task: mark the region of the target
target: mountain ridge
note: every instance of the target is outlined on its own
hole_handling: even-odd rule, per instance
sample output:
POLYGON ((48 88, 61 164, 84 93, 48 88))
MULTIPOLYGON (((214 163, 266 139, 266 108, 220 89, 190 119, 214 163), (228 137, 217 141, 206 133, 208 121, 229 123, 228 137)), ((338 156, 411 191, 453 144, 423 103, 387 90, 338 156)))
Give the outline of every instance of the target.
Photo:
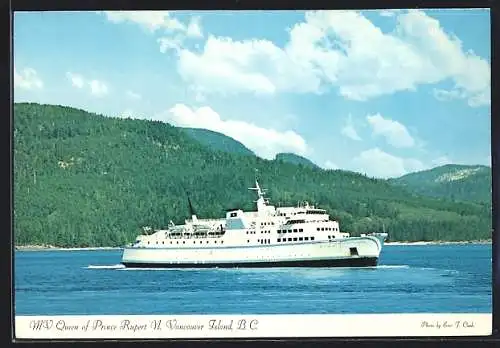
POLYGON ((392 184, 404 187, 416 193, 433 197, 440 197, 455 200, 485 202, 491 202, 491 179, 491 167, 483 165, 468 165, 449 164, 422 171, 407 174, 398 178, 391 179, 387 180, 392 184))

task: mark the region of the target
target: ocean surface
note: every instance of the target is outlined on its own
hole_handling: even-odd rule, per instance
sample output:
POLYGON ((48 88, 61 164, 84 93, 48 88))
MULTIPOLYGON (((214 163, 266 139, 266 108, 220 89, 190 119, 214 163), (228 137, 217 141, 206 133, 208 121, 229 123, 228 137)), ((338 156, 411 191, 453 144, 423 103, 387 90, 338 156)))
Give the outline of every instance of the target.
POLYGON ((318 314, 363 313, 476 312, 491 313, 492 307, 491 245, 387 245, 382 252, 379 266, 371 268, 287 268, 265 269, 210 269, 132 270, 120 268, 121 250, 73 251, 16 251, 14 265, 15 299, 15 315, 163 314, 295 314, 310 313, 318 314))

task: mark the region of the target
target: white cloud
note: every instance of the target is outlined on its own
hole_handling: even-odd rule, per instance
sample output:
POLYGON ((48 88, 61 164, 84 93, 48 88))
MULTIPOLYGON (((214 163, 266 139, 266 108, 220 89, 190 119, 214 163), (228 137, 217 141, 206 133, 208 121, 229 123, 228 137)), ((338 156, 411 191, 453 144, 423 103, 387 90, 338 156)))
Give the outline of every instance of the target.
POLYGON ((108 88, 104 82, 97 80, 92 80, 88 82, 88 83, 90 87, 91 93, 96 96, 99 97, 106 95, 108 92, 108 88))
POLYGON ((36 70, 32 68, 25 68, 18 72, 14 67, 14 87, 27 90, 38 89, 43 88, 43 83, 38 74, 36 70))
POLYGON ((142 96, 141 95, 130 90, 129 89, 126 93, 127 97, 129 97, 131 99, 138 100, 142 99, 142 96))
POLYGON ((181 49, 179 55, 178 70, 183 79, 191 83, 196 90, 213 93, 214 92, 223 94, 242 91, 251 92, 258 94, 273 94, 278 90, 302 92, 314 92, 319 89, 320 81, 316 76, 306 69, 302 69, 288 57, 286 53, 269 41, 265 40, 234 41, 230 38, 220 38, 209 36, 201 53, 193 52, 187 49, 181 49))
POLYGON ((397 121, 392 120, 383 118, 379 113, 374 115, 368 115, 366 119, 371 127, 374 135, 377 136, 383 136, 389 144, 395 147, 401 148, 406 147, 413 147, 415 144, 415 140, 409 133, 406 127, 402 124, 397 121))
POLYGON ((101 97, 107 94, 109 91, 108 87, 105 82, 95 79, 90 80, 86 78, 80 74, 71 72, 66 72, 66 76, 71 83, 73 87, 80 89, 84 88, 86 84, 87 85, 91 94, 97 97, 101 97))
POLYGON ((135 23, 154 34, 161 29, 168 35, 157 39, 162 53, 166 53, 171 50, 177 51, 184 46, 185 40, 188 38, 198 39, 203 37, 201 22, 201 17, 197 16, 190 17, 189 23, 186 24, 173 17, 172 12, 166 11, 102 11, 110 22, 117 23, 130 22, 135 23))
POLYGON ((160 52, 162 53, 166 53, 171 50, 178 52, 182 49, 184 42, 184 37, 180 35, 178 35, 174 37, 162 37, 157 39, 158 44, 159 42, 160 48, 160 52))
POLYGON ((183 78, 200 89, 219 93, 236 92, 254 92, 270 94, 280 91, 303 93, 322 93, 330 86, 335 86, 344 97, 360 101, 386 94, 407 90, 415 90, 420 84, 431 84, 450 79, 472 107, 489 104, 490 66, 488 62, 471 52, 464 52, 458 38, 445 32, 438 21, 419 10, 397 12, 397 25, 392 33, 385 33, 357 11, 307 11, 304 21, 295 25, 289 32, 289 42, 283 47, 278 47, 272 41, 255 39, 240 41, 210 36, 201 52, 190 51, 184 48, 179 53, 179 71, 183 78))
POLYGON ((81 75, 72 73, 67 71, 66 76, 71 82, 74 87, 79 88, 83 88, 84 86, 84 79, 81 75))
POLYGON ((385 17, 394 17, 397 13, 398 12, 402 10, 396 9, 384 9, 386 10, 381 10, 379 11, 379 15, 385 17))
POLYGON ((372 177, 382 178, 397 177, 404 175, 411 172, 418 171, 426 169, 423 163, 417 159, 411 158, 404 158, 395 156, 385 152, 376 147, 362 152, 352 160, 352 165, 356 171, 360 172, 372 177))
POLYGON ((222 133, 239 141, 253 151, 260 157, 268 159, 273 159, 277 153, 284 152, 291 152, 303 155, 307 153, 308 149, 306 142, 301 136, 292 131, 288 131, 280 132, 273 129, 267 129, 248 122, 235 120, 223 120, 218 113, 209 107, 191 108, 183 104, 177 104, 166 112, 156 116, 156 119, 173 124, 177 126, 199 128, 203 128, 222 133))
POLYGON ((152 32, 162 29, 177 31, 175 30, 186 31, 186 26, 178 20, 171 17, 170 11, 101 11, 104 13, 108 20, 114 23, 131 22, 135 23, 152 32))
POLYGON ((335 163, 331 161, 327 160, 324 164, 323 167, 324 169, 331 170, 339 169, 339 166, 335 163))
POLYGON ((195 37, 199 38, 203 37, 203 35, 201 25, 201 18, 198 16, 192 16, 190 20, 189 24, 187 28, 186 33, 188 37, 195 37))
POLYGON ((350 114, 349 116, 346 125, 342 128, 341 133, 342 134, 347 137, 353 140, 360 141, 362 140, 360 136, 358 134, 352 123, 352 118, 350 114))

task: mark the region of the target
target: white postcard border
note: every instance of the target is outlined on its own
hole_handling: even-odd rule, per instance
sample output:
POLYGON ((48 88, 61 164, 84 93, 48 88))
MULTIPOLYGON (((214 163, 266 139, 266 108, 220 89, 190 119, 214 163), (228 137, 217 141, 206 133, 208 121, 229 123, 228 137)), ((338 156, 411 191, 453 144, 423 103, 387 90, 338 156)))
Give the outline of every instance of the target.
POLYGON ((158 339, 181 338, 282 338, 305 337, 421 337, 488 336, 492 334, 492 314, 484 313, 446 314, 445 313, 422 314, 353 314, 311 315, 307 314, 287 315, 101 315, 79 316, 68 315, 56 316, 15 316, 15 339, 158 339))

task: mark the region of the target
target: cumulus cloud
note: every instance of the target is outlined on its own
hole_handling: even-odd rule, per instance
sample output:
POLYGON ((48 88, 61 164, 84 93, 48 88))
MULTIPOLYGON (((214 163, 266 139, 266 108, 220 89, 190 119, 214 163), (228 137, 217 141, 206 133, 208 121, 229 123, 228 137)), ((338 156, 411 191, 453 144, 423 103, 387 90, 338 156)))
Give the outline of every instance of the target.
POLYGON ((184 44, 184 37, 180 35, 176 35, 178 36, 170 37, 172 36, 158 38, 157 41, 160 47, 160 52, 162 53, 166 53, 170 51, 179 52, 183 46, 184 44))
POLYGON ((268 40, 257 40, 235 41, 230 38, 209 36, 201 53, 196 53, 184 48, 179 51, 178 70, 184 80, 190 83, 198 90, 207 92, 224 94, 243 91, 266 95, 273 94, 277 91, 314 92, 318 91, 320 86, 320 79, 307 69, 301 69, 289 58, 285 52, 268 40))
POLYGON ((378 136, 383 136, 389 144, 395 147, 401 148, 406 147, 413 147, 415 144, 415 140, 410 134, 405 126, 397 121, 396 121, 382 117, 379 113, 374 115, 368 115, 366 118, 370 126, 372 127, 373 135, 378 136))
POLYGON ((167 34, 167 35, 157 39, 161 52, 166 53, 172 50, 177 51, 184 46, 186 38, 198 39, 203 37, 201 21, 201 17, 197 16, 190 17, 189 22, 184 23, 174 17, 173 13, 168 11, 101 11, 100 13, 104 14, 109 21, 115 23, 122 23, 127 22, 134 23, 153 33, 160 31, 167 34))
POLYGON ((84 84, 84 79, 81 75, 72 73, 71 72, 67 72, 66 74, 67 78, 71 81, 72 85, 77 88, 83 88, 85 83, 84 84))
POLYGON ((362 140, 360 136, 358 134, 352 123, 352 118, 350 114, 349 116, 346 124, 341 130, 341 134, 353 140, 360 141, 362 140))
POLYGON ((326 160, 323 166, 324 169, 331 170, 339 169, 339 166, 335 163, 329 160, 326 160))
POLYGON ((172 17, 170 11, 101 11, 110 22, 117 23, 130 22, 135 23, 152 32, 155 32, 160 29, 185 31, 187 29, 185 25, 175 18, 172 17))
POLYGON ((358 156, 353 159, 351 164, 356 171, 360 172, 372 177, 382 178, 397 177, 404 175, 411 172, 418 171, 426 169, 426 167, 419 159, 398 157, 385 152, 378 148, 374 148, 361 152, 358 156))
POLYGON ((14 68, 14 87, 16 88, 28 90, 39 89, 43 89, 43 83, 36 70, 32 68, 27 67, 18 72, 16 68, 14 68))
POLYGON ((392 32, 386 33, 357 11, 311 11, 306 13, 305 20, 292 27, 289 32, 289 40, 283 48, 270 41, 257 39, 239 41, 228 38, 209 36, 203 49, 199 52, 182 48, 179 52, 178 70, 184 79, 198 88, 216 93, 245 92, 272 94, 282 91, 301 93, 322 93, 330 87, 336 87, 341 95, 347 98, 361 101, 386 94, 407 90, 415 90, 420 84, 433 84, 446 80, 452 81, 461 98, 466 99, 471 106, 487 105, 490 101, 490 63, 472 52, 465 52, 459 39, 443 30, 439 22, 420 10, 397 11, 396 26, 392 32))
POLYGON ((80 89, 84 88, 87 85, 91 94, 97 97, 101 97, 109 93, 109 89, 105 82, 95 79, 87 79, 80 74, 71 72, 66 72, 66 76, 71 83, 73 87, 80 89))
POLYGON ((303 155, 307 153, 308 147, 304 139, 298 134, 290 130, 282 132, 272 129, 264 128, 248 122, 236 120, 223 120, 217 112, 207 106, 196 108, 192 108, 183 104, 177 104, 166 112, 156 115, 156 119, 173 124, 177 126, 208 129, 214 131, 222 133, 239 141, 261 157, 267 159, 273 159, 277 153, 284 152, 291 152, 303 155))
POLYGON ((199 38, 203 37, 203 35, 201 25, 201 18, 198 16, 192 16, 190 20, 189 24, 186 31, 186 35, 189 37, 194 37, 199 38))
POLYGON ((384 9, 386 10, 381 10, 379 11, 379 15, 385 17, 394 17, 397 13, 398 12, 402 10, 396 9, 384 9))
POLYGON ((90 89, 92 94, 98 97, 100 97, 105 95, 108 93, 108 89, 107 85, 103 82, 98 80, 90 80, 89 83, 90 89))

